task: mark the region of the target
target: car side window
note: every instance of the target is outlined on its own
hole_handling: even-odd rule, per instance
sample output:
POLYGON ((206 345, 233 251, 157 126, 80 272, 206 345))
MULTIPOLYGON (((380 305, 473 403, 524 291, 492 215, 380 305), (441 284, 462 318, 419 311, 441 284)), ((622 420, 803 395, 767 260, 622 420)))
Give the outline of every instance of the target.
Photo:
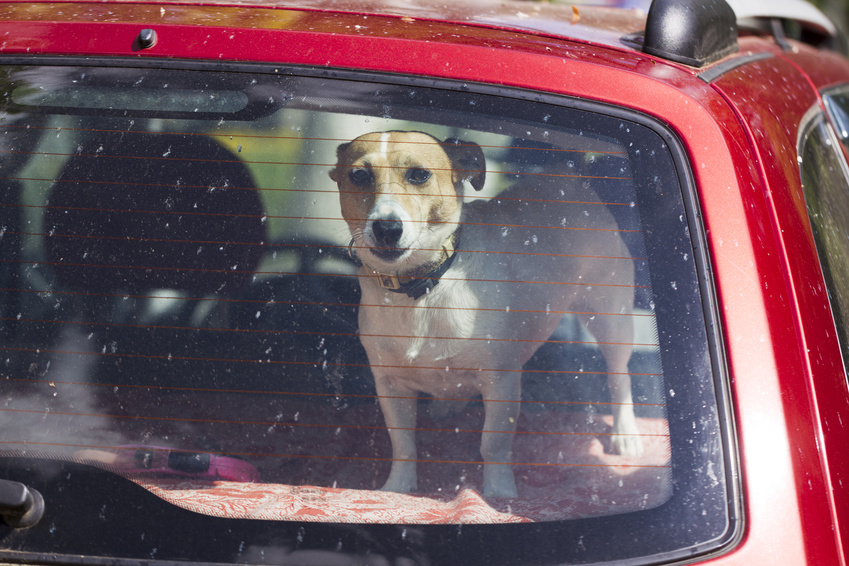
MULTIPOLYGON (((849 281, 849 172, 844 161, 839 154, 839 145, 823 114, 817 112, 802 129, 799 145, 800 169, 806 203, 827 288, 844 360, 849 359, 849 287, 841 282, 849 281)), ((849 97, 830 98, 830 105, 838 112, 833 114, 838 131, 843 131, 841 124, 848 125, 849 97)), ((846 135, 841 135, 842 143, 847 144, 846 135)))

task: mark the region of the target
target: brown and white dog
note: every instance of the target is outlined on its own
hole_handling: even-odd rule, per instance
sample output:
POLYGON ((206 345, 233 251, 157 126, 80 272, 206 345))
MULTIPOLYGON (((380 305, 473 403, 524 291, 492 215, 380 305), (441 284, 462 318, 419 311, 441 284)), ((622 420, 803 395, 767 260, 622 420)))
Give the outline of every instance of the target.
POLYGON ((628 363, 632 352, 633 263, 612 216, 593 191, 570 178, 544 175, 520 182, 493 199, 463 204, 464 185, 480 190, 485 183, 485 157, 478 144, 451 139, 443 142, 421 132, 394 131, 369 133, 337 148, 337 166, 329 173, 340 189, 341 209, 352 235, 351 252, 358 261, 362 297, 359 312, 360 335, 369 359, 393 451, 390 475, 382 489, 407 493, 417 488, 415 433, 418 393, 423 392, 443 400, 463 400, 480 393, 486 410, 480 449, 484 464, 483 493, 490 497, 515 497, 517 493, 511 466, 512 443, 520 410, 522 367, 555 330, 564 312, 575 312, 596 339, 607 364, 614 417, 610 451, 628 455, 638 455, 642 450, 633 409, 628 363))

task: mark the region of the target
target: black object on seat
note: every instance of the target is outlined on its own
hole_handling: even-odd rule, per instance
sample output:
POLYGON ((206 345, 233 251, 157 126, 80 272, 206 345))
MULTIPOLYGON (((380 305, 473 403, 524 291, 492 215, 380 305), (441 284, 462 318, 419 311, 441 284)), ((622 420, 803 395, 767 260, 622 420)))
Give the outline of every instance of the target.
POLYGON ((262 204, 247 168, 229 151, 204 135, 121 132, 95 133, 77 148, 76 154, 69 159, 50 194, 45 219, 47 255, 63 286, 90 292, 137 292, 154 288, 176 289, 197 295, 232 292, 248 283, 260 258, 265 235, 262 204))

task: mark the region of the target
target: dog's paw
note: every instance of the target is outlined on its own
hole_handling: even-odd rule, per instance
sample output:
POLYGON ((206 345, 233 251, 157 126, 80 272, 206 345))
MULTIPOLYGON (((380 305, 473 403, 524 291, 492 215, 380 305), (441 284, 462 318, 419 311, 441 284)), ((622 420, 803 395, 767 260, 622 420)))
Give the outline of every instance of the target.
POLYGON ((407 477, 394 477, 390 474, 389 478, 383 486, 378 491, 385 491, 397 493, 410 493, 416 491, 417 487, 417 482, 415 476, 411 478, 407 477))
POLYGON ((416 485, 402 484, 389 484, 388 482, 378 490, 380 491, 405 494, 414 492, 416 489, 416 485))
POLYGON ((643 446, 640 437, 632 434, 612 434, 610 442, 610 453, 631 457, 637 457, 642 455, 643 451, 643 446))
POLYGON ((499 465, 486 465, 484 471, 483 496, 489 498, 516 498, 518 495, 513 473, 509 466, 499 465))
POLYGON ((636 419, 630 406, 614 417, 614 424, 610 441, 609 453, 632 457, 637 457, 642 455, 643 451, 643 446, 640 434, 636 423, 636 419))
POLYGON ((621 418, 614 426, 610 440, 610 453, 631 457, 636 457, 642 455, 643 451, 642 441, 635 420, 628 418, 621 418))

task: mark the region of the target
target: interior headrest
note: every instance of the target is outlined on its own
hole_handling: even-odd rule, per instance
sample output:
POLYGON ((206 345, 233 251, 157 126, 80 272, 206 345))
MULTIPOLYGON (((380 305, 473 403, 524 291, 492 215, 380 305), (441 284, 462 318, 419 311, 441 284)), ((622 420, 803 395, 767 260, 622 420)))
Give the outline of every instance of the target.
POLYGON ((70 288, 103 292, 137 292, 153 288, 175 289, 200 294, 232 291, 249 281, 261 255, 265 234, 262 203, 247 168, 231 153, 206 135, 111 132, 92 134, 67 162, 50 193, 45 219, 47 253, 60 283, 70 288))

